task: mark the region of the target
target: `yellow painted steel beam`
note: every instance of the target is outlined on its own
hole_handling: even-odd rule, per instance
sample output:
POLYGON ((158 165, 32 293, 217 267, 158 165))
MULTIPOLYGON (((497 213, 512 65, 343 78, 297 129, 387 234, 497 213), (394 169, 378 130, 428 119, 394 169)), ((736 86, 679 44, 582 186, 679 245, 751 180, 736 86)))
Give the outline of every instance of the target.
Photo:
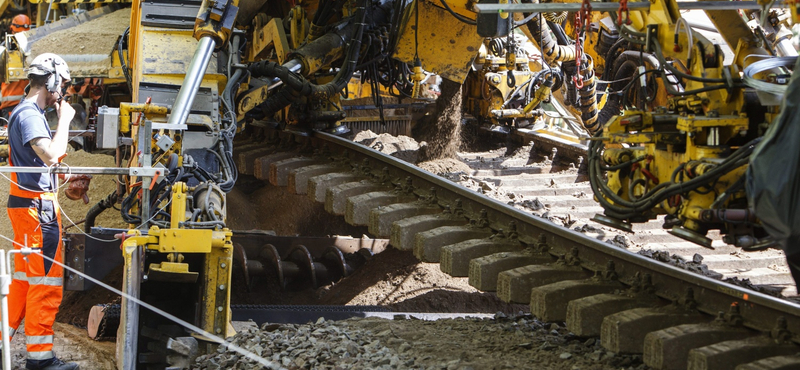
POLYGON ((121 3, 129 3, 129 0, 30 0, 30 3, 37 4, 48 4, 52 2, 54 4, 80 3, 112 3, 116 2, 121 3))
MULTIPOLYGON (((415 38, 416 18, 414 6, 407 6, 403 15, 401 36, 398 42, 394 58, 405 63, 413 64, 417 49, 424 70, 436 73, 442 77, 459 83, 463 83, 471 66, 472 60, 477 54, 483 39, 478 35, 476 26, 463 23, 455 18, 449 12, 426 1, 419 1, 419 27, 415 38)), ((448 5, 453 6, 448 0, 448 5)))

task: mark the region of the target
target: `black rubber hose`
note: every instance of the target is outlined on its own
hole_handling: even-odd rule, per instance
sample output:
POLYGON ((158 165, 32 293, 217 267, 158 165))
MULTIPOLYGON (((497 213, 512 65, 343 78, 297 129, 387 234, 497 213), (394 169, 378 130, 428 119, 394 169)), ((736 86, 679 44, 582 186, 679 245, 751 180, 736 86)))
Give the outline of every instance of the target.
MULTIPOLYGON (((542 44, 538 45, 543 57, 547 63, 551 63, 555 61, 569 61, 575 59, 575 49, 566 45, 560 45, 552 38, 550 27, 546 23, 540 23, 539 17, 533 17, 531 21, 526 24, 534 39, 533 41, 542 44)), ((523 0, 523 3, 538 3, 538 0, 523 0)), ((523 14, 527 17, 531 14, 523 14)))
POLYGON ((86 215, 84 226, 84 232, 88 234, 94 226, 97 217, 105 210, 113 207, 113 205, 117 202, 118 196, 116 191, 114 191, 105 198, 101 200, 89 209, 86 215))
POLYGON ((613 91, 609 94, 606 103, 600 111, 596 123, 602 127, 614 116, 620 114, 622 103, 621 91, 628 84, 629 80, 621 80, 627 77, 635 78, 637 66, 637 62, 633 60, 626 60, 623 58, 617 58, 613 70, 616 71, 611 80, 616 81, 610 85, 613 91))
POLYGON ((350 44, 347 49, 345 61, 333 80, 323 85, 317 85, 313 84, 300 75, 292 72, 287 68, 273 62, 265 61, 254 63, 248 68, 252 75, 258 77, 263 76, 279 78, 285 85, 281 90, 282 94, 275 94, 266 100, 267 112, 276 112, 291 104, 294 98, 301 96, 311 96, 320 100, 326 100, 331 98, 345 87, 355 71, 360 51, 365 22, 367 0, 360 0, 357 13, 353 18, 357 25, 350 39, 350 44), (295 92, 282 92, 288 88, 295 92))
POLYGON ((592 135, 601 130, 603 126, 598 122, 597 97, 596 90, 597 80, 594 75, 594 69, 591 61, 585 69, 579 74, 579 78, 583 79, 583 86, 578 90, 579 100, 579 106, 581 113, 581 118, 584 128, 592 135))
MULTIPOLYGON (((613 69, 613 65, 615 61, 619 54, 618 51, 624 46, 628 45, 630 43, 628 41, 620 38, 614 43, 604 57, 605 59, 605 64, 602 79, 609 81, 615 80, 613 78, 615 69, 613 69)), ((599 91, 604 91, 609 84, 603 84, 598 86, 599 91)))
POLYGON ((571 43, 567 37, 564 30, 562 26, 550 21, 546 21, 548 26, 555 36, 557 41, 558 45, 570 45, 571 43))

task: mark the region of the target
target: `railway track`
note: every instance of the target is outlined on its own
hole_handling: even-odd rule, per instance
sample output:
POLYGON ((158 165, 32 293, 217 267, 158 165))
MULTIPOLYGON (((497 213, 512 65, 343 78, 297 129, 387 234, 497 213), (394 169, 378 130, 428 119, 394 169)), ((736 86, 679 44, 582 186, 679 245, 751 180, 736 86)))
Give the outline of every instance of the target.
MULTIPOLYGON (((500 201, 353 142, 323 133, 308 138, 257 128, 236 145, 235 158, 240 171, 325 204, 325 209, 354 225, 367 226, 374 237, 390 239, 392 247, 412 251, 421 261, 439 263, 443 271, 453 276, 469 277, 469 283, 480 290, 494 292, 505 301, 530 304, 531 313, 545 321, 565 321, 570 332, 583 337, 598 337, 605 348, 616 353, 642 353, 646 365, 661 369, 698 369, 733 368, 739 364, 741 369, 794 368, 800 365, 800 334, 800 304, 682 269, 635 252, 656 243, 666 245, 670 253, 689 254, 701 251, 659 231, 653 222, 639 226, 635 235, 627 237, 635 246, 629 250, 618 245, 623 239, 598 225, 583 226, 586 216, 600 211, 576 169, 509 164, 496 153, 477 154, 465 159, 479 169, 468 177, 480 179, 477 185, 491 192, 506 187, 513 188, 514 199, 500 201)), ((715 254, 703 249, 705 263, 713 269, 724 265, 725 247, 715 245, 715 254)), ((779 258, 765 259, 760 262, 779 264, 779 258)), ((694 256, 689 266, 700 265, 694 256)))

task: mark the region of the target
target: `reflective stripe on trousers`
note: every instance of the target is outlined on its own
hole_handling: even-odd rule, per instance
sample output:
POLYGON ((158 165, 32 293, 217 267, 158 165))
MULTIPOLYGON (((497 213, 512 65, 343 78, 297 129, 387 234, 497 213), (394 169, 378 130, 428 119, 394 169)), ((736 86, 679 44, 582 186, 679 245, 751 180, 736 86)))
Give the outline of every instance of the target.
POLYGON ((16 249, 27 243, 28 247, 41 249, 41 254, 34 253, 25 258, 21 254, 14 255, 15 270, 8 297, 9 309, 9 326, 13 335, 24 318, 27 343, 28 359, 45 360, 53 358, 52 347, 53 325, 62 297, 63 267, 43 258, 42 254, 60 263, 63 261, 63 248, 61 238, 60 218, 58 204, 53 194, 42 194, 35 198, 29 198, 11 195, 8 201, 8 214, 12 224, 16 249))
MULTIPOLYGON (((28 359, 37 360, 47 360, 55 357, 53 352, 52 350, 42 351, 31 351, 29 348, 28 353, 28 359)), ((51 346, 52 348, 52 343, 51 346)))
POLYGON ((46 360, 54 357, 54 354, 52 350, 54 335, 42 335, 38 336, 30 335, 26 335, 26 344, 28 348, 28 358, 35 360, 46 360))

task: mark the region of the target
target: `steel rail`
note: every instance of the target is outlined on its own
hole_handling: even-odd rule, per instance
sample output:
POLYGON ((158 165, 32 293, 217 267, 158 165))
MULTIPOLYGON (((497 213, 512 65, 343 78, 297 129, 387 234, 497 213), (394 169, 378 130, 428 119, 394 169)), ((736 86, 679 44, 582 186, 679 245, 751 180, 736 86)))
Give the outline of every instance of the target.
POLYGON ((785 317, 794 342, 800 344, 800 305, 795 303, 700 275, 630 252, 524 212, 426 171, 413 165, 354 142, 326 133, 316 132, 313 137, 332 149, 339 147, 350 153, 350 160, 361 161, 366 158, 375 166, 386 166, 391 176, 403 178, 410 176, 416 192, 422 194, 432 187, 436 189, 436 195, 440 203, 451 205, 459 198, 466 215, 477 215, 485 209, 491 226, 495 230, 506 229, 510 222, 515 221, 520 240, 532 245, 544 234, 551 253, 557 256, 569 253, 572 248, 578 247, 582 267, 595 271, 602 271, 609 260, 613 261, 622 282, 632 282, 635 274, 650 274, 658 296, 674 302, 685 296, 688 289, 691 288, 699 311, 712 315, 728 311, 732 304, 738 305, 745 326, 761 331, 767 331, 774 327, 779 317, 785 317))
MULTIPOLYGON (((576 12, 580 10, 582 5, 581 3, 547 3, 497 4, 479 4, 474 5, 475 10, 479 13, 526 13, 549 12, 559 12, 563 11, 576 12)), ((696 1, 698 2, 678 1, 678 8, 682 10, 738 10, 742 9, 753 10, 758 10, 762 8, 756 1, 696 1)), ((619 2, 590 2, 593 11, 617 11, 620 7, 619 2)), ((649 9, 652 3, 648 2, 641 2, 628 2, 626 7, 630 10, 636 10, 649 9)), ((781 1, 776 1, 772 8, 787 6, 781 1)))

